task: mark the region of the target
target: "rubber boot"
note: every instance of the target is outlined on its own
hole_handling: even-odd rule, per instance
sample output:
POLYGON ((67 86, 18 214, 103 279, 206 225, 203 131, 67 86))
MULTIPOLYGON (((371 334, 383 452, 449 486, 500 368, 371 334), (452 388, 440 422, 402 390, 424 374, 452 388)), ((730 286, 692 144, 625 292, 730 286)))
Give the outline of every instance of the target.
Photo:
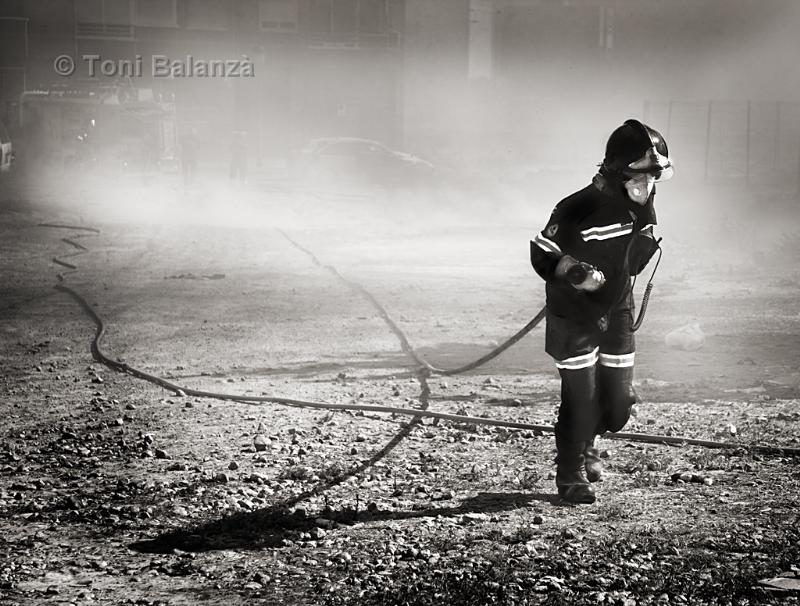
POLYGON ((559 497, 565 502, 579 504, 590 504, 595 502, 595 491, 584 474, 585 459, 583 452, 586 446, 586 442, 569 442, 557 436, 556 443, 558 453, 556 459, 557 466, 556 481, 559 497))
POLYGON ((587 480, 592 483, 601 481, 603 468, 598 449, 595 446, 596 437, 589 441, 587 441, 583 452, 584 458, 584 466, 587 480))

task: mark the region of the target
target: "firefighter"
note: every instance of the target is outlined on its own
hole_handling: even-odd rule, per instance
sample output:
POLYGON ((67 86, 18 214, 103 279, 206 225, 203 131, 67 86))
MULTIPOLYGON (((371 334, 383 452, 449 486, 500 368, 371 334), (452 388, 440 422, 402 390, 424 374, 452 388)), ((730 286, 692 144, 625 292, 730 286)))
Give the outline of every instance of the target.
POLYGON ((536 273, 546 281, 546 352, 554 358, 561 380, 561 401, 555 430, 557 455, 556 483, 560 500, 570 503, 592 503, 596 500, 592 483, 601 480, 602 468, 594 438, 607 431, 619 432, 627 422, 636 399, 632 384, 635 351, 633 328, 634 311, 632 277, 641 272, 660 246, 653 233, 656 218, 654 208, 655 183, 671 178, 673 171, 666 143, 659 132, 637 120, 630 119, 611 133, 606 146, 605 157, 591 184, 558 203, 545 227, 531 242, 531 261, 536 273))

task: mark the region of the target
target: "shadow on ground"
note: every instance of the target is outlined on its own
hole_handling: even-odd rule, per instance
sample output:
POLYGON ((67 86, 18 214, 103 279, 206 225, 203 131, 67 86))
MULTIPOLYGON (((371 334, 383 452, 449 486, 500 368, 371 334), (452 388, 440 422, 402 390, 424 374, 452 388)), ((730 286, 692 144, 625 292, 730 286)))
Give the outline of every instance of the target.
MULTIPOLYGON (((283 540, 293 533, 307 531, 315 526, 315 517, 289 510, 286 502, 275 506, 254 512, 241 512, 191 528, 174 530, 152 539, 139 541, 130 545, 131 549, 144 553, 171 553, 175 550, 198 552, 231 549, 260 549, 281 546, 283 540)), ((324 513, 326 518, 341 524, 351 524, 357 522, 374 522, 443 516, 447 517, 473 513, 489 513, 529 506, 534 502, 556 503, 557 495, 541 493, 480 493, 476 496, 465 500, 459 506, 439 507, 409 511, 377 511, 369 512, 357 511, 349 508, 324 513)))

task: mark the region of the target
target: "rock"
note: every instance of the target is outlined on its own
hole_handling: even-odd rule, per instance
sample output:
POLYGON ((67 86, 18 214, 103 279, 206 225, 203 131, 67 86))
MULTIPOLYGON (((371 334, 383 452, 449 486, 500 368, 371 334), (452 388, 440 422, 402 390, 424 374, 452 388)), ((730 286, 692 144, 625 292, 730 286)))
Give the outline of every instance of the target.
POLYGON ((67 496, 64 502, 64 506, 69 509, 74 510, 78 510, 82 508, 83 504, 80 499, 73 496, 67 496))
POLYGON ((221 483, 225 483, 229 482, 230 478, 228 474, 223 472, 219 472, 214 476, 214 480, 217 482, 221 483))
POLYGON ((698 350, 703 347, 705 340, 705 335, 700 327, 699 323, 691 323, 672 331, 665 336, 665 346, 675 349, 690 351, 698 350))
POLYGON ((367 506, 367 511, 373 513, 377 512, 379 508, 376 502, 370 502, 367 506))
POLYGON ((266 451, 267 447, 267 440, 265 436, 259 434, 254 437, 253 442, 256 451, 259 452, 266 451))
POLYGON ((240 466, 239 465, 236 461, 231 461, 228 467, 228 469, 233 471, 238 470, 240 466))
POLYGON ((156 458, 161 459, 169 459, 171 458, 169 454, 164 450, 163 449, 157 448, 154 452, 156 458))
POLYGON ((313 539, 318 540, 327 537, 327 531, 319 527, 314 527, 308 532, 313 539))
POLYGON ((271 577, 260 572, 256 572, 253 576, 253 581, 258 583, 265 584, 269 583, 271 581, 271 577))
POLYGON ((534 516, 532 520, 533 524, 539 525, 543 523, 544 522, 544 518, 540 515, 539 516, 538 514, 534 516))
POLYGON ((115 426, 122 426, 124 425, 124 421, 122 418, 118 418, 114 420, 112 424, 115 426))
POLYGON ((170 465, 165 469, 168 471, 186 471, 188 466, 184 463, 177 462, 170 465))

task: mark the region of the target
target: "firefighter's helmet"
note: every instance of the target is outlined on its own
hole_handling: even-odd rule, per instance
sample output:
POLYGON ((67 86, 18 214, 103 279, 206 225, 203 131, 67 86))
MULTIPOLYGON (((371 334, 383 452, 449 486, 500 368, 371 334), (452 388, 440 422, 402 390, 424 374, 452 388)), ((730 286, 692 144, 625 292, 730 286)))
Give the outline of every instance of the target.
POLYGON ((608 140, 603 165, 606 171, 632 177, 637 175, 646 174, 652 177, 656 182, 668 180, 673 174, 673 166, 669 156, 667 144, 662 135, 654 129, 635 119, 628 119, 624 124, 613 131, 608 140))

